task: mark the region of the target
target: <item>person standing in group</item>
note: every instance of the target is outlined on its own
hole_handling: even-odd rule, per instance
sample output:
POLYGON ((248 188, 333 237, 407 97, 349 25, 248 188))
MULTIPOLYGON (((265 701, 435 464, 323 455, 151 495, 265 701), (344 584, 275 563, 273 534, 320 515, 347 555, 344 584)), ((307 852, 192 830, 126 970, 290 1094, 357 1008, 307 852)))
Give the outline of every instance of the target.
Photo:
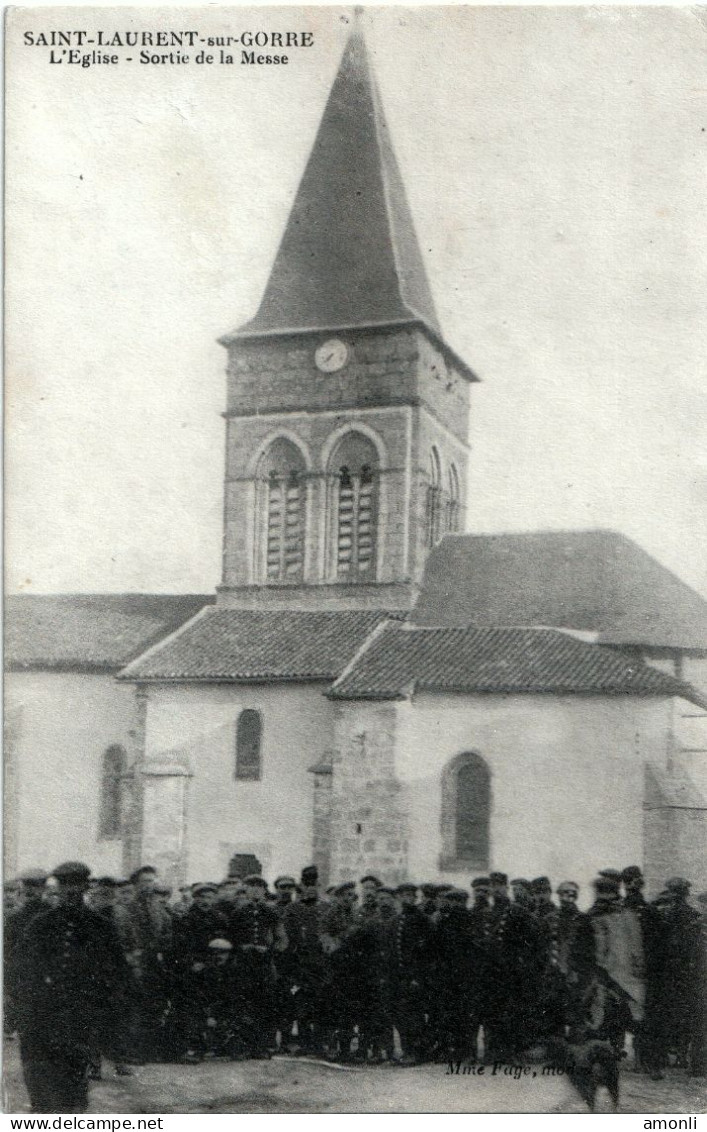
POLYGON ((24 937, 18 1008, 18 1024, 23 1072, 34 1113, 85 1113, 88 1101, 88 1073, 91 1049, 107 1051, 116 1022, 116 1004, 126 976, 124 958, 115 932, 103 918, 87 908, 84 902, 91 870, 82 862, 66 862, 54 870, 59 903, 36 916, 29 924, 24 937))
POLYGON ((46 911, 48 906, 44 898, 44 893, 47 877, 46 871, 39 869, 30 869, 18 878, 18 901, 12 912, 6 912, 4 924, 4 943, 5 999, 3 1023, 6 1036, 14 1035, 17 1028, 16 1004, 21 990, 21 977, 20 973, 27 930, 36 916, 46 911))
MULTIPOLYGON (((294 1018, 297 1024, 297 1053, 322 1053, 322 991, 325 969, 325 957, 322 942, 323 924, 327 906, 319 897, 319 874, 316 866, 307 866, 301 871, 299 899, 285 907, 283 925, 287 938, 286 993, 292 1000, 294 1018)), ((282 1032, 282 1046, 286 1046, 285 1034, 282 1032)))
POLYGON ((239 975, 238 998, 242 1041, 248 1056, 255 1058, 269 1057, 276 1045, 275 984, 276 973, 273 959, 275 954, 283 952, 287 945, 287 939, 281 919, 274 907, 267 902, 268 885, 261 876, 252 875, 245 878, 247 903, 231 917, 227 935, 234 948, 234 962, 239 975))

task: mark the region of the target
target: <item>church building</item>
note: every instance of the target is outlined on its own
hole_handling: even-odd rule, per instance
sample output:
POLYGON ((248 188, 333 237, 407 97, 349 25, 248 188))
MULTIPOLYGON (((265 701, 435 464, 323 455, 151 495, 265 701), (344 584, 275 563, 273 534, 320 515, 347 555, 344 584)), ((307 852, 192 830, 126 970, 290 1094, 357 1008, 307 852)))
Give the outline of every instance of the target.
MULTIPOLYGON (((698 666, 707 656, 707 603, 625 537, 609 532, 539 532, 509 536, 465 535, 473 368, 445 342, 362 34, 352 31, 256 315, 220 340, 227 353, 225 493, 222 582, 214 599, 188 599, 156 636, 145 631, 101 676, 128 713, 114 722, 125 760, 113 778, 121 871, 149 861, 171 881, 197 880, 260 867, 268 879, 315 861, 327 884, 373 872, 390 882, 440 880, 463 884, 489 869, 589 883, 597 868, 642 863, 654 891, 669 873, 682 872, 707 886, 707 802, 700 785, 707 761, 707 739, 682 749, 683 721, 707 719, 707 688, 698 666)), ((24 639, 24 663, 15 664, 15 764, 22 763, 22 677, 43 667, 24 639)), ((84 841, 72 855, 91 855, 84 841)), ((94 861, 101 858, 98 822, 94 861)))

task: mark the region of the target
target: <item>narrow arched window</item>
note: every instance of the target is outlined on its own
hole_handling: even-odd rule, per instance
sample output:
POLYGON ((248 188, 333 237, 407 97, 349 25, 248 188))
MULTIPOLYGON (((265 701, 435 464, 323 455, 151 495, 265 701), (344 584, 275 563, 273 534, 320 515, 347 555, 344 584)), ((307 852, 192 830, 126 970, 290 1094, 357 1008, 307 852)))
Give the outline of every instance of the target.
POLYGON ((483 758, 474 752, 464 752, 451 761, 443 772, 441 817, 442 831, 442 868, 450 870, 465 868, 488 868, 490 852, 491 777, 489 769, 483 758))
POLYGON ((355 432, 345 437, 337 447, 332 460, 335 477, 334 512, 335 573, 338 580, 351 582, 374 581, 376 574, 378 522, 378 480, 379 464, 376 448, 368 438, 355 432))
POLYGON ((270 447, 259 463, 257 476, 259 496, 257 504, 258 541, 262 549, 260 556, 260 575, 263 581, 270 583, 300 582, 304 573, 305 526, 305 500, 304 459, 295 445, 284 438, 279 438, 270 447))
POLYGON ((103 839, 119 839, 122 834, 122 780, 126 772, 127 760, 125 749, 120 745, 112 745, 104 751, 102 766, 101 790, 99 824, 99 837, 103 839))
POLYGON ((452 464, 449 470, 449 492, 447 504, 447 530, 452 533, 458 532, 459 528, 460 506, 460 498, 459 479, 456 467, 452 464))
POLYGON ((262 758, 261 754, 262 734, 262 714, 256 709, 244 709, 239 715, 236 728, 236 741, 235 778, 241 780, 260 780, 262 773, 262 758))
POLYGON ((433 447, 430 452, 426 504, 426 542, 429 547, 433 547, 440 538, 441 530, 442 505, 441 472, 439 456, 437 450, 433 447))

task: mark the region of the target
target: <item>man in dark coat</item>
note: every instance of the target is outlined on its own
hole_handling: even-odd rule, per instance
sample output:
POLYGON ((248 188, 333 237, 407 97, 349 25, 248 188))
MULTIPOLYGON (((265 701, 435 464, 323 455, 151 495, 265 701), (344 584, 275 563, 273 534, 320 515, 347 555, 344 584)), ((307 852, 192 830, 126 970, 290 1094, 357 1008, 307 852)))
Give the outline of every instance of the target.
MULTIPOLYGON (((320 898, 318 887, 319 879, 316 865, 302 869, 299 899, 286 907, 282 918, 288 944, 282 969, 283 994, 287 994, 292 1004, 292 1012, 297 1023, 297 1052, 302 1054, 322 1052, 322 1005, 321 998, 326 962, 322 941, 323 924, 327 907, 320 898)), ((285 1033, 281 1040, 285 1045, 285 1033)))
POLYGON ((34 1113, 85 1113, 88 1101, 88 1070, 91 1048, 106 1049, 115 1023, 116 996, 125 978, 125 961, 115 933, 107 923, 83 904, 91 870, 81 862, 67 862, 53 871, 58 885, 58 905, 36 916, 27 928, 22 966, 18 1024, 23 1072, 34 1113))
POLYGON ((5 993, 4 1026, 6 1035, 13 1035, 17 1028, 16 1004, 21 990, 21 967, 27 929, 38 914, 45 912, 48 906, 43 897, 47 875, 42 869, 32 869, 23 874, 19 879, 21 898, 13 912, 6 914, 4 925, 4 962, 5 976, 4 989, 5 993))
POLYGON ((431 946, 434 968, 433 985, 438 1004, 438 1031, 439 1045, 437 1056, 445 1061, 474 1060, 476 1055, 474 1043, 478 1025, 474 1021, 478 1014, 477 1002, 479 966, 473 920, 467 906, 468 894, 465 890, 452 888, 447 890, 435 927, 431 946))
POLYGON ((654 1080, 662 1079, 667 1057, 665 1046, 665 1015, 661 991, 666 931, 663 918, 658 909, 647 903, 643 895, 644 881, 641 869, 637 866, 629 866, 621 872, 624 891, 623 907, 636 916, 640 928, 643 950, 643 971, 645 982, 644 1016, 642 1021, 635 1024, 634 1045, 636 1068, 646 1070, 654 1080))
POLYGON ((282 921, 274 907, 267 902, 268 887, 266 881, 257 874, 245 878, 247 903, 231 916, 227 937, 234 946, 234 961, 239 977, 239 1006, 241 1018, 241 1037, 247 1055, 253 1058, 269 1057, 275 1046, 276 1007, 275 990, 276 969, 273 961, 275 956, 286 950, 287 938, 282 921))
POLYGON ((163 1055, 164 1025, 171 985, 169 958, 171 952, 173 919, 156 898, 157 873, 154 867, 144 864, 131 875, 132 896, 125 905, 129 918, 129 931, 136 948, 128 955, 134 977, 135 995, 134 1030, 131 1038, 137 1061, 159 1060, 163 1055))
MULTIPOLYGON (((703 1022, 702 1013, 705 989, 702 979, 702 929, 700 913, 687 902, 691 885, 685 878, 675 877, 666 881, 666 889, 671 899, 664 912, 665 935, 664 940, 661 998, 664 1012, 665 1048, 677 1053, 678 1065, 690 1069, 693 1065, 693 1054, 699 1050, 703 1022)), ((696 1065, 701 1059, 698 1055, 694 1060, 696 1065)))
POLYGON ((537 987, 538 971, 542 946, 542 937, 536 918, 521 905, 511 903, 508 893, 508 880, 505 873, 495 872, 489 876, 493 898, 493 910, 488 933, 488 950, 486 958, 487 984, 485 1007, 487 1024, 485 1028, 486 1044, 486 1056, 494 1060, 504 1060, 517 1055, 532 1044, 536 1031, 537 987))
POLYGON ((356 1020, 356 987, 345 945, 349 936, 358 923, 355 909, 357 898, 354 881, 345 881, 333 888, 330 901, 326 906, 321 925, 321 942, 325 957, 320 1016, 325 1033, 325 1046, 329 1057, 334 1060, 338 1058, 347 1059, 350 1054, 356 1020))
POLYGON ((399 911, 394 928, 392 987, 392 1009, 393 1021, 401 1040, 401 1064, 415 1064, 428 1053, 425 1029, 425 1021, 427 1010, 428 975, 434 926, 417 903, 417 887, 408 881, 397 886, 396 893, 399 904, 399 911))

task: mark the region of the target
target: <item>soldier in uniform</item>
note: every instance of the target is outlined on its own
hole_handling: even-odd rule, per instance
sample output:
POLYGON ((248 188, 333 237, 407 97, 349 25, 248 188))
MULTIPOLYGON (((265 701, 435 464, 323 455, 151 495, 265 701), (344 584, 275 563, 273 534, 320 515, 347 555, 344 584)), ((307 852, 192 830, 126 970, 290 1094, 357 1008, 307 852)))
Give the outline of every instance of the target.
POLYGON ((476 995, 478 984, 478 965, 472 917, 467 907, 468 894, 465 890, 452 888, 446 891, 445 901, 435 925, 432 944, 435 966, 434 992, 438 1002, 439 1047, 437 1053, 438 1058, 445 1061, 474 1060, 475 1056, 472 1015, 476 1016, 476 995))
POLYGON ((401 1046, 401 1064, 416 1064, 428 1053, 425 1044, 425 1024, 428 972, 431 955, 433 928, 428 917, 416 903, 417 888, 413 883, 406 882, 397 886, 396 893, 399 903, 399 912, 394 927, 394 935, 392 985, 392 1008, 393 1022, 398 1032, 401 1046))
MULTIPOLYGON (((701 1004, 705 991, 701 981, 702 937, 700 913, 687 902, 691 885, 685 878, 673 877, 666 882, 666 889, 672 899, 665 912, 665 930, 662 975, 662 1003, 664 1012, 665 1048, 676 1053, 678 1066, 690 1069, 693 1064, 693 1049, 699 1051, 702 1024, 701 1004)), ((694 1063, 699 1064, 699 1055, 694 1063)))
POLYGON ((489 877, 493 899, 493 910, 488 933, 487 969, 488 979, 484 1006, 487 1023, 485 1027, 486 1056, 499 1061, 516 1056, 531 1044, 534 1036, 538 962, 541 939, 536 918, 521 906, 511 903, 508 893, 508 879, 506 874, 494 871, 489 877))
POLYGON ((322 1053, 322 1004, 321 997, 325 971, 325 957, 322 941, 323 924, 327 906, 319 897, 318 883, 319 879, 317 866, 307 866, 301 873, 299 899, 285 907, 283 924, 287 938, 286 992, 292 1000, 294 1017, 297 1024, 297 1052, 303 1054, 322 1053))
POLYGON ((245 878, 247 904, 231 916, 227 937, 235 948, 235 962, 239 977, 239 1003, 241 1018, 242 1040, 248 1055, 252 1058, 267 1058, 276 1047, 275 983, 276 971, 272 958, 286 949, 287 939, 281 919, 274 907, 267 903, 268 885, 261 876, 252 875, 245 878))
POLYGON ((330 902, 326 907, 322 922, 321 941, 325 956, 324 980, 322 988, 321 1009, 322 1024, 326 1032, 324 1045, 330 1058, 349 1058, 355 1023, 355 988, 344 945, 349 935, 357 924, 355 908, 357 898, 354 881, 346 881, 333 888, 330 902))
POLYGON ((84 905, 90 870, 79 862, 68 862, 59 866, 53 874, 58 884, 58 905, 36 916, 26 931, 18 1023, 23 1071, 34 1113, 85 1113, 88 1101, 88 1071, 91 1047, 106 1049, 114 1024, 115 1003, 125 976, 124 959, 115 933, 107 922, 84 905))
POLYGON ((168 1041, 170 1045, 187 1062, 200 1060, 201 1054, 194 1050, 192 1035, 199 1030, 197 1020, 200 1010, 200 989, 203 981, 202 977, 211 940, 223 937, 228 927, 226 918, 216 905, 218 887, 210 882, 198 883, 191 886, 191 902, 188 911, 174 921, 168 994, 171 1006, 168 1041))

